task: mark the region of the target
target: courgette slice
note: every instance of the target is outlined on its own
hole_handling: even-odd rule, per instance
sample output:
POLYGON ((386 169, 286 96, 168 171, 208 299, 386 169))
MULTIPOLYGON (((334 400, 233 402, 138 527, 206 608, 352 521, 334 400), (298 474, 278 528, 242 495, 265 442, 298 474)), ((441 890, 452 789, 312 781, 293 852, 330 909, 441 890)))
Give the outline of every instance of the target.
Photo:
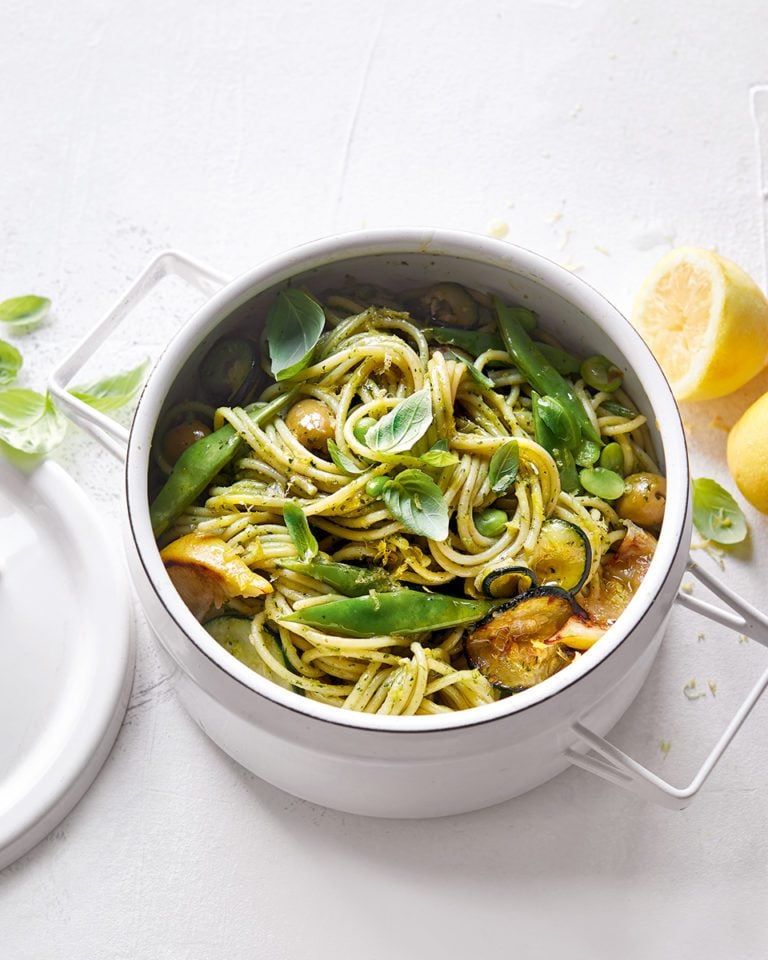
MULTIPOLYGON (((252 670, 282 687, 291 690, 295 689, 291 683, 278 675, 265 664, 250 640, 252 622, 250 618, 236 615, 223 615, 207 621, 204 625, 209 634, 225 649, 252 670)), ((275 658, 288 666, 281 644, 271 631, 267 630, 265 634, 265 644, 275 658)))
POLYGON ((545 520, 531 558, 531 568, 541 586, 556 586, 572 593, 578 592, 586 581, 592 562, 592 551, 588 538, 581 528, 570 522, 559 518, 552 518, 545 520))
POLYGON ((533 686, 557 672, 573 660, 574 653, 561 642, 549 642, 572 617, 587 618, 586 612, 577 604, 569 593, 559 588, 550 586, 535 588, 496 608, 476 626, 466 632, 464 644, 468 660, 476 668, 496 687, 512 692, 533 686))
POLYGON ((524 566, 500 567, 489 572, 483 580, 480 588, 483 594, 490 599, 513 598, 538 586, 537 578, 532 570, 524 566))
POLYGON ((199 369, 199 375, 202 388, 207 398, 216 405, 239 405, 245 399, 258 378, 260 370, 256 346, 252 341, 241 338, 222 338, 213 344, 201 362, 199 369))

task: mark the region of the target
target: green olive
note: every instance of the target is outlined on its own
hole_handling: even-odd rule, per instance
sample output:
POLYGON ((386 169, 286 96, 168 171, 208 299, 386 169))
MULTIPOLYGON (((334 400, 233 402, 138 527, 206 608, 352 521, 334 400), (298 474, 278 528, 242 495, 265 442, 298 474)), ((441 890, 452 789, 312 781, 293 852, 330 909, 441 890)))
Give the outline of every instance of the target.
POLYGON ((300 401, 290 408, 285 419, 286 424, 301 444, 307 448, 316 452, 323 453, 327 452, 327 441, 333 437, 335 430, 335 418, 333 412, 327 404, 312 398, 307 398, 300 401))
POLYGON ((163 456, 169 464, 174 465, 185 450, 198 440, 209 435, 211 431, 209 427, 199 420, 193 419, 178 424, 168 430, 163 439, 163 456))
POLYGON ((207 398, 213 403, 230 405, 239 404, 247 394, 257 379, 259 370, 258 361, 255 345, 251 341, 241 338, 223 338, 215 343, 209 350, 200 364, 199 373, 202 388, 207 398))
POLYGON ((457 283, 451 282, 442 282, 434 285, 416 295, 413 302, 418 312, 426 315, 430 320, 435 321, 442 325, 455 326, 466 328, 476 326, 478 312, 476 303, 464 287, 457 283))
POLYGON ((474 512, 473 517, 476 529, 483 537, 497 537, 503 533, 509 518, 506 512, 497 508, 489 508, 485 510, 474 512))
POLYGON ((666 497, 666 479, 658 474, 647 472, 639 472, 626 477, 624 493, 615 505, 617 513, 622 517, 644 527, 656 528, 660 525, 664 516, 666 497))
POLYGON ((603 392, 614 392, 621 386, 623 378, 622 371, 608 359, 600 354, 585 359, 581 365, 580 372, 586 384, 596 390, 603 392))

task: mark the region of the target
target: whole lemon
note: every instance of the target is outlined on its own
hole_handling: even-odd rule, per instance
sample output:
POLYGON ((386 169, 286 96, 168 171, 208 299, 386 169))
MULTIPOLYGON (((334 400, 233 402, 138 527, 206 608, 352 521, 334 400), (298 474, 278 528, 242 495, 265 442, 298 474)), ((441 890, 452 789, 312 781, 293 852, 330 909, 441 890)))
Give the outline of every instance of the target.
POLYGON ((727 460, 729 469, 736 484, 745 498, 760 511, 768 514, 768 392, 751 405, 738 420, 730 432, 727 445, 727 460))

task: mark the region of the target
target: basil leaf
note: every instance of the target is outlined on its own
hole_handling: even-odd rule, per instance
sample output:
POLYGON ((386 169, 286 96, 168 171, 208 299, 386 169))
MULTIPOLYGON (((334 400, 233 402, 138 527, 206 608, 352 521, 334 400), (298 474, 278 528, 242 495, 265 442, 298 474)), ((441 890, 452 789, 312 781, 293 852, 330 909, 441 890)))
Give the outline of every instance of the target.
POLYGON ((431 394, 429 387, 425 387, 404 400, 367 430, 364 443, 372 450, 391 454, 408 451, 428 431, 433 419, 431 394))
POLYGON ((693 479, 693 521, 700 534, 707 539, 720 544, 734 544, 743 541, 747 534, 747 524, 743 513, 733 497, 714 480, 706 478, 693 479))
POLYGON ((88 385, 73 388, 69 391, 72 395, 98 410, 106 412, 115 410, 123 406, 131 400, 141 387, 149 361, 145 359, 141 364, 131 370, 112 376, 103 379, 88 385))
POLYGON ((517 476, 519 468, 519 445, 516 439, 510 439, 495 451, 491 459, 489 467, 489 483, 492 491, 498 493, 504 493, 511 485, 517 476))
POLYGON ((389 513, 398 520, 412 533, 439 541, 448 538, 449 518, 448 508, 439 487, 429 476, 416 468, 403 471, 387 483, 382 494, 382 498, 389 513))
POLYGON ((0 427, 22 428, 30 425, 42 416, 45 406, 45 397, 34 391, 26 389, 16 388, 0 391, 0 427))
POLYGON ((309 365, 314 350, 319 340, 325 324, 325 315, 319 304, 304 292, 293 287, 280 292, 268 312, 266 323, 266 333, 273 377, 279 381, 288 379, 309 365))
POLYGON ((601 403, 600 407, 610 414, 627 418, 632 419, 636 418, 639 414, 635 411, 615 401, 606 400, 601 403))
POLYGON ((441 439, 436 442, 430 449, 419 458, 421 462, 430 467, 440 469, 458 464, 459 460, 457 455, 449 451, 447 440, 441 439))
POLYGON ((364 469, 357 466, 354 460, 346 454, 340 450, 334 440, 330 439, 327 442, 327 449, 333 463, 343 472, 350 475, 358 475, 363 473, 364 469))
POLYGON ((292 540, 302 561, 306 562, 318 553, 318 543, 311 531, 306 517, 300 506, 292 501, 286 501, 283 514, 285 523, 292 540))
POLYGON ((44 396, 33 391, 22 389, 0 390, 0 441, 21 452, 33 455, 46 454, 62 441, 66 430, 68 421, 58 412, 49 394, 44 396))
POLYGON ((569 409, 554 396, 543 396, 538 399, 538 414, 541 420, 555 438, 562 440, 566 447, 573 449, 579 445, 581 434, 579 426, 575 418, 569 409))
POLYGON ((473 363, 465 357, 454 351, 450 351, 450 355, 452 359, 462 362, 467 368, 470 375, 473 380, 485 389, 493 389, 495 386, 494 381, 488 377, 473 363))
POLYGON ((0 385, 4 385, 12 382, 15 378, 23 363, 22 356, 18 349, 6 341, 0 340, 0 385))
POLYGON ((5 300, 0 303, 0 321, 19 328, 30 329, 43 321, 48 314, 51 304, 50 299, 33 295, 28 295, 5 300))

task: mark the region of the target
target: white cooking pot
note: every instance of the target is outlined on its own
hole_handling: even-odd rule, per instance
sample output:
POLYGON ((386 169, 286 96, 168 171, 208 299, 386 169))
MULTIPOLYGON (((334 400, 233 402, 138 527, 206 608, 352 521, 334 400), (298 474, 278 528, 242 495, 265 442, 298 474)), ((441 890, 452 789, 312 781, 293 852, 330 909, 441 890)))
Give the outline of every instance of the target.
POLYGON ((675 600, 763 642, 768 642, 768 621, 695 566, 688 557, 691 528, 690 484, 683 427, 670 388, 646 345, 616 309, 578 277, 542 257, 508 243, 457 232, 397 229, 357 233, 315 242, 276 257, 229 282, 210 269, 170 251, 156 258, 102 323, 54 372, 50 388, 71 416, 113 452, 126 458, 126 550, 134 583, 148 620, 168 657, 177 693, 194 720, 222 749, 254 773, 292 794, 341 810, 386 817, 429 817, 474 810, 519 795, 575 764, 666 805, 681 808, 695 794, 767 683, 768 670, 756 685, 690 785, 680 789, 667 784, 603 739, 628 707, 646 679, 675 600), (152 435, 163 409, 183 396, 204 351, 218 337, 245 326, 252 337, 277 289, 290 279, 319 291, 339 283, 348 274, 395 289, 448 280, 490 291, 535 309, 548 329, 576 354, 606 353, 624 369, 626 389, 647 418, 668 486, 666 514, 656 553, 642 584, 621 618, 590 651, 540 685, 490 705, 439 716, 379 716, 346 711, 304 698, 261 677, 226 652, 192 616, 167 577, 152 534, 148 508, 147 476, 152 435), (138 404, 130 433, 73 397, 65 389, 87 357, 162 277, 177 274, 212 296, 180 330, 155 365, 138 404), (732 608, 726 611, 678 591, 686 567, 732 608))

